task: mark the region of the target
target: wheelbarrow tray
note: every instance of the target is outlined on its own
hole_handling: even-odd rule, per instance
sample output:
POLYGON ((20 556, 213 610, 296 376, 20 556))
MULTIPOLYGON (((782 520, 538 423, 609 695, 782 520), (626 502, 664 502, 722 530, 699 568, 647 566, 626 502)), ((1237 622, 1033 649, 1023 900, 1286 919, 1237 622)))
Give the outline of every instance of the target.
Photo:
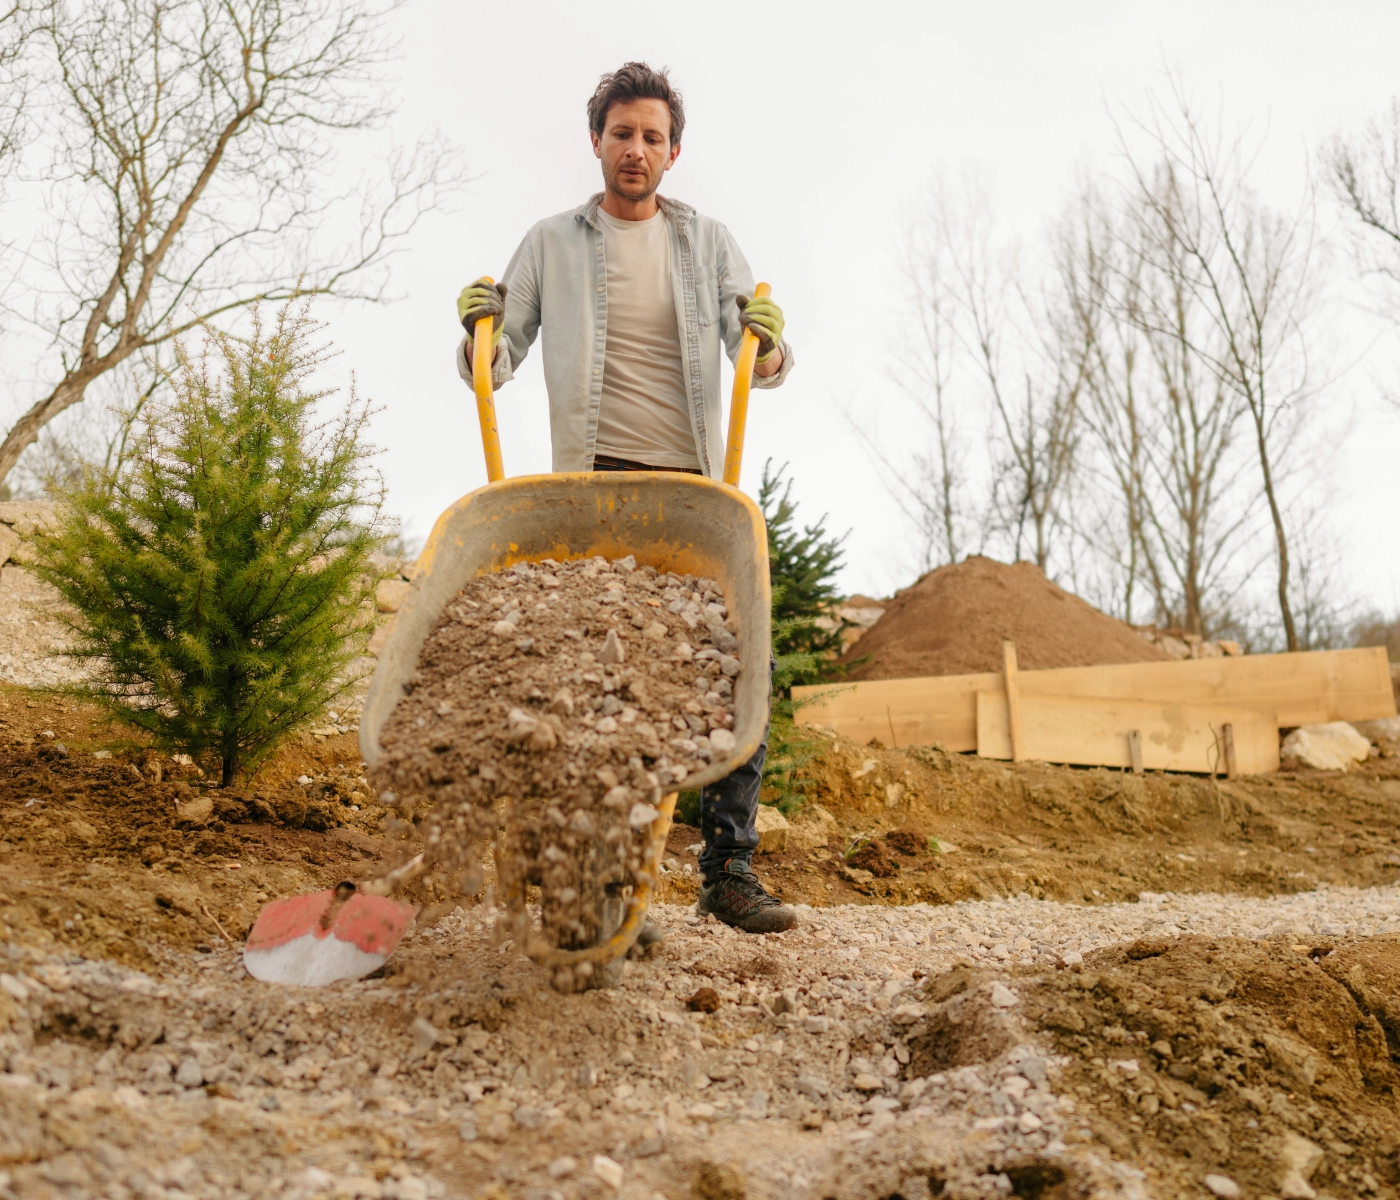
POLYGON ((523 476, 490 484, 458 500, 439 517, 420 557, 417 572, 381 654, 369 688, 359 727, 360 756, 373 768, 382 756, 381 733, 416 668, 424 641, 438 623, 444 609, 471 579, 526 561, 634 557, 638 565, 717 581, 736 629, 741 668, 734 682, 734 752, 684 780, 686 789, 695 789, 725 777, 755 754, 768 722, 771 600, 765 523, 758 507, 738 489, 701 476, 656 472, 600 472, 523 476))

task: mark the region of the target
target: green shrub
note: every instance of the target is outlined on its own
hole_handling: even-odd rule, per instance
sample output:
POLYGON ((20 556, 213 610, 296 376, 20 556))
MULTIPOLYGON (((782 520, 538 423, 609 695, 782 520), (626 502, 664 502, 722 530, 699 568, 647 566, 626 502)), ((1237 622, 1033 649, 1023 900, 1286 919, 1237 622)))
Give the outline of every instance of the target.
POLYGON ((317 418, 316 407, 335 393, 311 389, 310 377, 329 355, 312 341, 318 328, 301 304, 283 307, 269 331, 257 313, 247 340, 209 331, 199 358, 182 347, 167 386, 138 417, 124 462, 88 473, 64 493, 63 519, 56 532, 38 539, 36 573, 57 588, 70 607, 71 654, 87 661, 93 675, 77 692, 150 737, 157 746, 217 763, 224 786, 249 775, 287 737, 353 685, 352 661, 363 651, 376 575, 368 559, 381 540, 382 485, 369 467, 368 406, 354 394, 330 419, 317 418))

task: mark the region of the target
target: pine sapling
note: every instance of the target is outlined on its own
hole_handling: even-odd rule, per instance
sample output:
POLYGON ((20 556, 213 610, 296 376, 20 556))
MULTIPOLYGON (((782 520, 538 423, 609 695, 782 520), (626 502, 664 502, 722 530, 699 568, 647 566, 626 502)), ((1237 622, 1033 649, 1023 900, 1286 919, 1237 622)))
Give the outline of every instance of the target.
POLYGON ((355 393, 328 419, 316 411, 335 392, 314 389, 310 378, 328 357, 304 304, 286 305, 268 330, 257 312, 246 340, 210 330, 198 358, 181 346, 166 388, 145 406, 120 464, 90 471, 66 491, 59 528, 38 540, 36 574, 54 586, 68 604, 69 654, 89 664, 88 682, 71 689, 147 735, 159 747, 217 763, 224 786, 250 775, 279 744, 351 688, 369 631, 376 572, 370 557, 382 541, 382 484, 370 467, 366 428, 372 411, 355 393))

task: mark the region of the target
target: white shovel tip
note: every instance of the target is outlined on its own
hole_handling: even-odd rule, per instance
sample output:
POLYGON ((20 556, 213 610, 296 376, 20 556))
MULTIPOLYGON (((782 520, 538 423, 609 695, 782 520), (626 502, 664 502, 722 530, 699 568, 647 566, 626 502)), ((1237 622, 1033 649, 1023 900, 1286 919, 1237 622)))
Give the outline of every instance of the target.
POLYGON ((345 979, 359 979, 375 971, 385 963, 387 956, 363 951, 353 944, 331 936, 318 937, 309 933, 267 949, 245 949, 243 957, 246 969, 257 980, 278 984, 317 987, 345 979))

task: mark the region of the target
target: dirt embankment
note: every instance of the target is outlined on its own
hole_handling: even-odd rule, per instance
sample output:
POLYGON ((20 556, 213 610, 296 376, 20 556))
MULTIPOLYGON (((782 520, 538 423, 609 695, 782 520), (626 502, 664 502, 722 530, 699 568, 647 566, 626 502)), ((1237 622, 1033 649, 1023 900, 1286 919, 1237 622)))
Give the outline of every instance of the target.
POLYGON ((1021 669, 1040 669, 1169 659, 1167 654, 1138 635, 1130 626, 1105 614, 1048 580, 1042 571, 1030 563, 1005 564, 976 555, 960 563, 938 568, 895 595, 878 621, 846 654, 851 680, 884 679, 996 671, 1003 670, 1003 639, 1015 641, 1021 669))

